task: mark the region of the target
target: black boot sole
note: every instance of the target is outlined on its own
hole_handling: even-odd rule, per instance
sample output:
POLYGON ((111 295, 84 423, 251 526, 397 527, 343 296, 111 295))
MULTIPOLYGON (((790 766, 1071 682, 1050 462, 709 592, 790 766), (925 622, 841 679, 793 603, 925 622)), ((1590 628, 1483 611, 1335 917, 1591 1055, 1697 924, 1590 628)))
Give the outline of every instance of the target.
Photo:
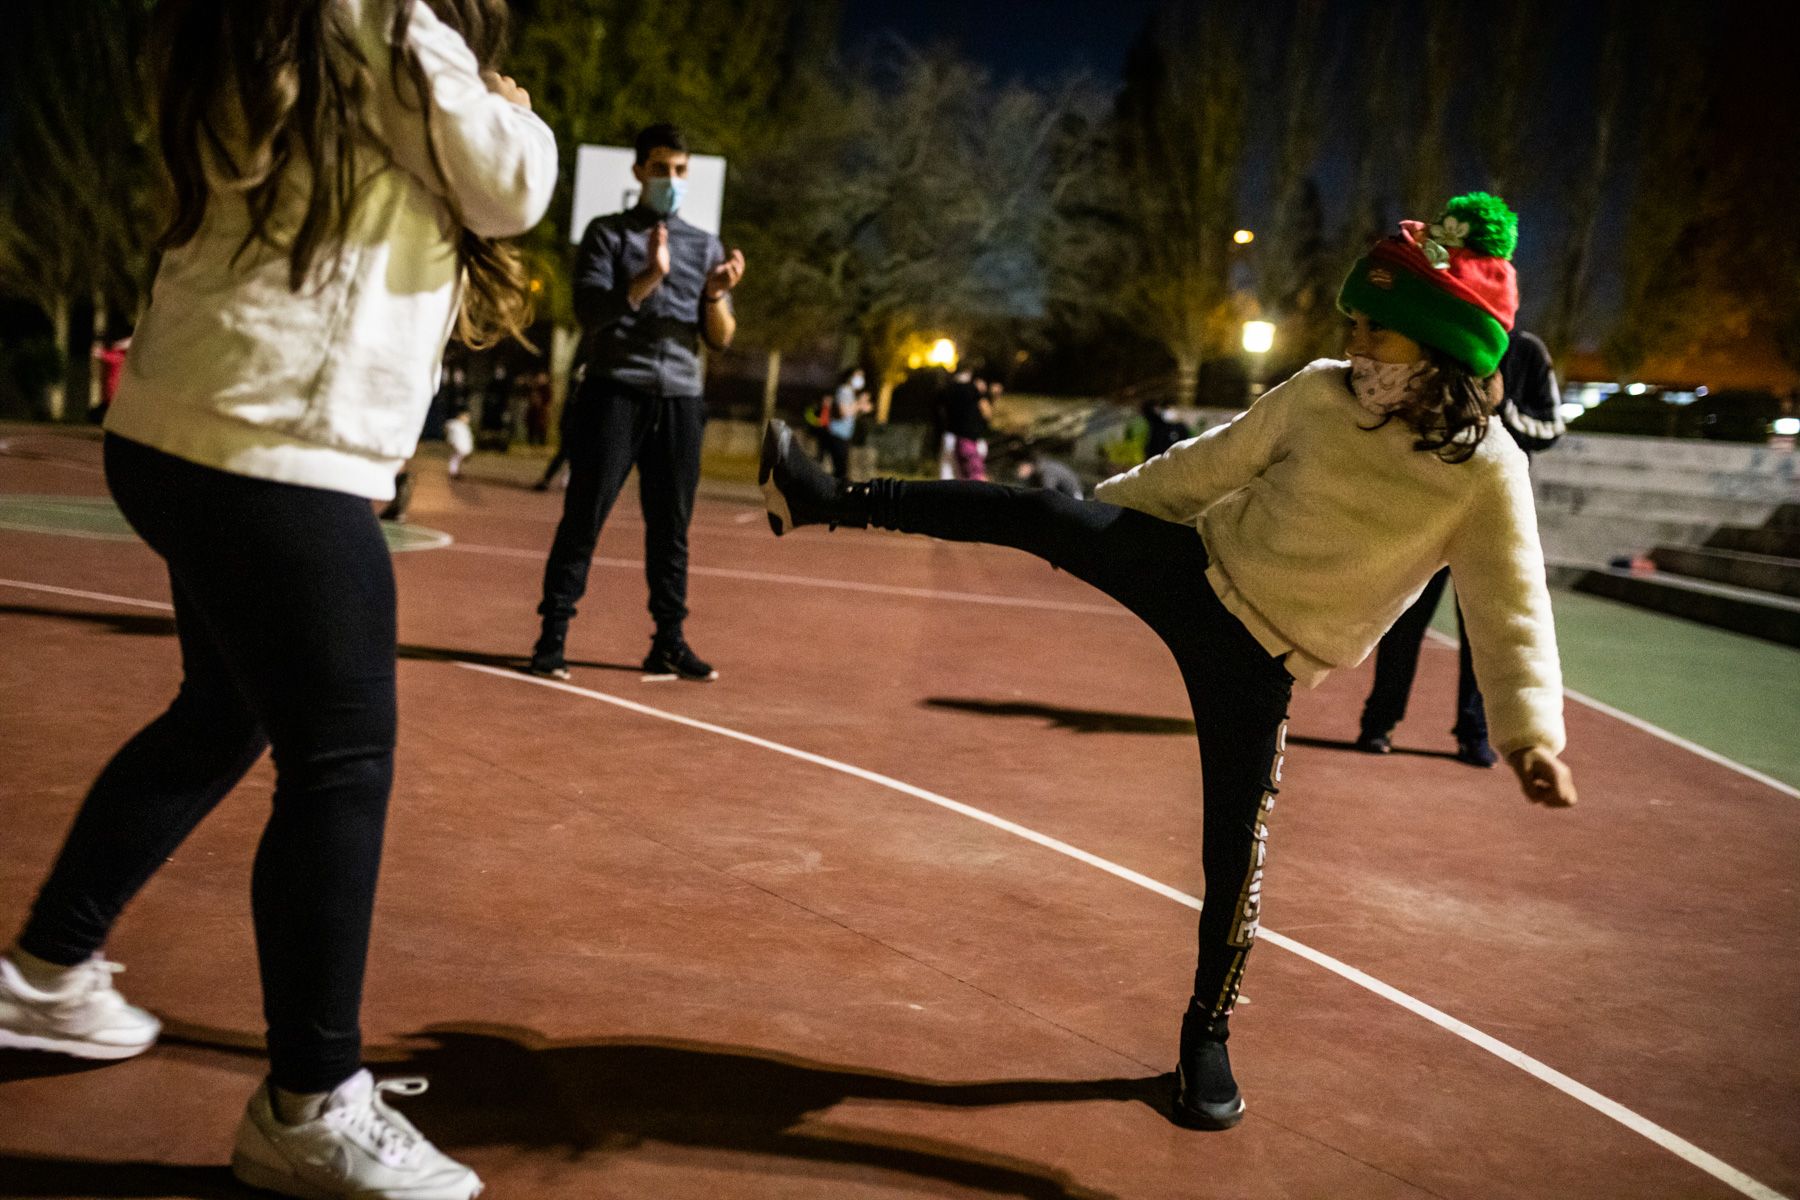
POLYGON ((788 502, 774 481, 774 471, 792 437, 792 431, 782 422, 772 420, 765 429, 761 450, 758 473, 758 483, 765 500, 769 525, 775 536, 782 536, 793 524, 788 502))
POLYGON ((1176 1124, 1185 1128, 1202 1131, 1226 1131, 1240 1124, 1245 1114, 1246 1107, 1241 1094, 1229 1102, 1217 1104, 1207 1103, 1198 1108, 1184 1100, 1182 1078, 1178 1068, 1171 1106, 1171 1118, 1176 1124))

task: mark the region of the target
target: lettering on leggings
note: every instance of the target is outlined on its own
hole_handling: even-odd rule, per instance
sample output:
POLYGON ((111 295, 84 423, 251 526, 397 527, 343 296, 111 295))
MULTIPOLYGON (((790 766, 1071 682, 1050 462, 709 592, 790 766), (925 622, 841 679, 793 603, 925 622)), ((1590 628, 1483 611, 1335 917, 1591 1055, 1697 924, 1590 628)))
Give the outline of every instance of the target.
POLYGON ((1287 724, 1284 720, 1278 730, 1276 742, 1277 750, 1257 810, 1253 832, 1253 849, 1247 875, 1235 906, 1233 923, 1227 939, 1228 944, 1236 948, 1219 994, 1209 1011, 1214 1018, 1229 1014, 1234 1008, 1247 962, 1247 957, 1259 927, 1263 876, 1267 850, 1268 826, 1284 765, 1287 724))

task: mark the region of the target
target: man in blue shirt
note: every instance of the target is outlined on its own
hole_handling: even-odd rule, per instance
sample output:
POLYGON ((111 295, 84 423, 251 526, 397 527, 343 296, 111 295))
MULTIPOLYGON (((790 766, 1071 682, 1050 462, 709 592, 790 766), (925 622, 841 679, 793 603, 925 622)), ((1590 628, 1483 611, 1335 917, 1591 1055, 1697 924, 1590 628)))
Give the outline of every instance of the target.
POLYGON ((562 514, 546 566, 541 604, 542 629, 529 665, 532 674, 568 679, 564 650, 567 628, 583 595, 601 527, 634 465, 638 471, 645 532, 646 574, 655 633, 644 667, 646 674, 708 682, 718 675, 685 644, 688 531, 699 477, 704 419, 701 343, 721 352, 730 345, 737 327, 729 295, 744 274, 744 256, 677 215, 686 190, 689 154, 682 132, 672 125, 658 123, 636 135, 634 175, 643 187, 638 204, 628 211, 594 219, 582 235, 573 282, 574 306, 583 330, 584 379, 570 402, 567 444, 571 472, 562 514))

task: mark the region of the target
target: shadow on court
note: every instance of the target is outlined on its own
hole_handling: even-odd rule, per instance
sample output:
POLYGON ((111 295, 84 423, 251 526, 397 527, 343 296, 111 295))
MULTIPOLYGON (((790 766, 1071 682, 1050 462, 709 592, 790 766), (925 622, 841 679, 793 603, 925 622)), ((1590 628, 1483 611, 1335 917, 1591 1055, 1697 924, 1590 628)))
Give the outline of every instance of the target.
MULTIPOLYGON (((503 1146, 547 1152, 564 1161, 624 1152, 649 1144, 760 1156, 753 1173, 814 1179, 864 1179, 873 1170, 1003 1195, 1058 1200, 1110 1200, 1110 1194, 1083 1186, 1059 1170, 935 1138, 858 1128, 853 1113, 835 1118, 826 1111, 846 1101, 956 1108, 1112 1100, 1145 1105, 1167 1115, 1168 1076, 1069 1081, 1035 1080, 947 1083, 855 1069, 747 1048, 685 1041, 555 1041, 525 1029, 487 1025, 435 1026, 399 1044, 369 1047, 368 1059, 378 1076, 421 1074, 431 1079, 431 1091, 405 1103, 405 1111, 447 1152, 503 1146)), ((246 1196, 221 1168, 0 1155, 0 1197, 246 1196)), ((262 1072, 261 1043, 244 1035, 171 1023, 157 1053, 217 1067, 221 1056, 244 1060, 246 1083, 262 1072)))
MULTIPOLYGON (((81 611, 25 605, 0 604, 0 615, 20 616, 82 623, 101 627, 114 633, 132 636, 175 636, 175 622, 173 616, 81 611)), ((398 658, 402 660, 454 662, 465 662, 523 671, 527 661, 525 655, 510 655, 450 648, 404 644, 398 647, 398 658)), ((618 663, 571 659, 568 663, 569 668, 624 672, 642 675, 642 664, 618 663)))
MULTIPOLYGON (((1196 736, 1194 721, 1188 719, 1075 708, 1025 701, 995 701, 967 698, 932 697, 923 701, 924 706, 985 716, 1029 718, 1048 722, 1050 727, 1081 733, 1112 733, 1196 736)), ((1290 734, 1286 741, 1292 746, 1360 753, 1353 741, 1290 734)), ((1453 752, 1395 746, 1392 755, 1456 760, 1453 752)))

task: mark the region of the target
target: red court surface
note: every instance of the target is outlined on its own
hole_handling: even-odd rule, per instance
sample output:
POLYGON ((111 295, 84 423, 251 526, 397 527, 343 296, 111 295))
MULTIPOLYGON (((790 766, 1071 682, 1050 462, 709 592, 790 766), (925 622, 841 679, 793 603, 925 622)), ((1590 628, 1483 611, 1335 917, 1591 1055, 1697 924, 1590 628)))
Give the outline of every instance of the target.
MULTIPOLYGON (((1096 593, 1015 552, 880 535, 808 531, 776 541, 745 498, 710 490, 695 519, 690 640, 724 675, 709 686, 640 680, 648 631, 633 492, 609 528, 571 647, 573 686, 546 685, 509 669, 531 642, 539 577, 559 499, 498 482, 448 482, 428 463, 413 519, 456 538, 450 548, 397 555, 402 635, 400 756, 364 1017, 377 1073, 429 1075, 433 1089, 405 1110, 503 1197, 1665 1197, 1800 1196, 1800 800, 1575 703, 1567 714, 1582 805, 1560 813, 1526 805, 1505 772, 1476 772, 1446 757, 1455 656, 1430 652, 1400 746, 1434 751, 1374 759, 1345 751, 1369 675, 1350 671, 1296 700, 1283 790, 1274 815, 1263 925, 1231 1041, 1249 1116, 1229 1134, 1186 1133, 1161 1114, 1190 972, 1199 863, 1198 756, 1174 669, 1154 637, 1096 593)), ((265 762, 176 855, 125 916, 110 947, 128 995, 166 1018, 171 1036, 145 1058, 92 1070, 0 1055, 0 1197, 238 1197, 223 1166, 239 1110, 261 1071, 247 872, 273 778, 265 762)), ((0 914, 19 920, 85 788, 112 751, 173 694, 177 659, 158 559, 136 543, 0 530, 0 914)), ((0 456, 0 493, 102 495, 96 442, 35 435, 30 456, 0 456)))

